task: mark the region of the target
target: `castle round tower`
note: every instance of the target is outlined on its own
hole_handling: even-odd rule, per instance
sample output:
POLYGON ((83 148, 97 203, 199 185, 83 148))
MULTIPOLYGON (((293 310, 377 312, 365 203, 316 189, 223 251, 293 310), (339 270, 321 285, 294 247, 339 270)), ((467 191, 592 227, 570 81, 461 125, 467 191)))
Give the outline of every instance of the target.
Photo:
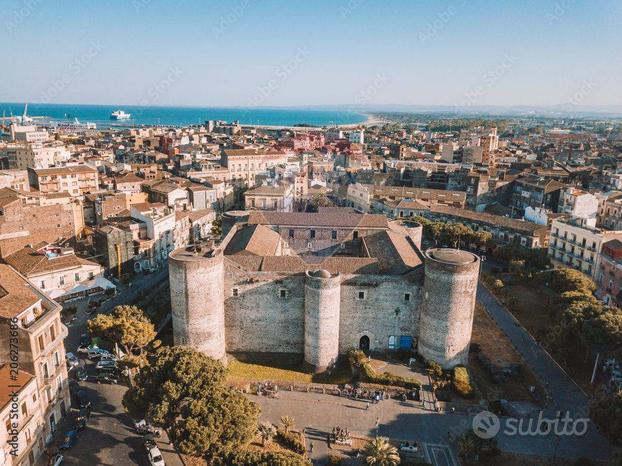
POLYGON ((171 252, 169 259, 169 273, 174 344, 192 347, 211 357, 226 362, 225 341, 224 300, 224 267, 222 250, 200 246, 190 246, 171 252))
POLYGON ((337 361, 339 348, 340 304, 341 278, 339 274, 332 275, 327 270, 306 271, 305 294, 304 348, 304 357, 305 363, 312 367, 316 372, 322 372, 337 361))
POLYGON ((479 256, 466 251, 448 248, 435 248, 425 251, 425 274, 422 312, 420 317, 418 351, 426 360, 436 362, 445 368, 451 368, 458 364, 467 364, 471 335, 480 263, 479 256))

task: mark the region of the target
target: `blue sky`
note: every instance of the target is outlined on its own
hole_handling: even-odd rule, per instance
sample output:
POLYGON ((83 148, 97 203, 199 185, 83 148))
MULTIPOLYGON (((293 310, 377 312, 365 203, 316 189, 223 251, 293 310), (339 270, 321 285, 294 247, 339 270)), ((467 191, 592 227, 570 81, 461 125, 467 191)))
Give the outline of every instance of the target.
POLYGON ((622 2, 618 0, 424 0, 396 1, 356 0, 308 1, 232 0, 228 1, 92 0, 0 0, 3 64, 0 68, 0 101, 30 102, 223 106, 369 105, 386 104, 468 106, 473 105, 622 105, 622 2))

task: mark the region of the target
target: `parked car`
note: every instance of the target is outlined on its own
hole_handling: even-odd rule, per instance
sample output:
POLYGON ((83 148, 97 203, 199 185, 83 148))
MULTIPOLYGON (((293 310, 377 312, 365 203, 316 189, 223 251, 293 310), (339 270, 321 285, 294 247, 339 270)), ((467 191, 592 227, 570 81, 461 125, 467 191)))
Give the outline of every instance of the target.
POLYGON ((115 361, 115 363, 118 359, 117 357, 110 353, 106 352, 100 356, 100 361, 115 361))
POLYGON ((74 412, 74 419, 76 422, 82 420, 88 420, 90 417, 90 409, 88 408, 84 408, 77 411, 79 412, 74 412))
POLYGON ((87 354, 87 356, 89 351, 89 347, 88 345, 80 344, 76 351, 79 354, 87 354))
POLYGON ((63 455, 59 453, 56 453, 51 459, 49 464, 52 466, 59 466, 63 463, 64 459, 63 455))
POLYGON ((97 360, 101 358, 103 355, 110 354, 109 352, 103 349, 96 346, 90 346, 87 354, 89 359, 93 360, 97 360))
POLYGON ((99 383, 104 383, 117 384, 118 382, 118 377, 117 377, 115 372, 104 371, 104 372, 99 373, 95 378, 96 382, 99 383))
POLYGON ((73 353, 70 352, 66 353, 66 357, 67 363, 70 369, 72 368, 79 367, 80 363, 78 358, 73 354, 73 353))
POLYGON ((77 430, 71 430, 67 432, 65 436, 64 441, 60 446, 59 448, 62 450, 67 450, 73 447, 77 442, 78 434, 77 430))
POLYGON ((81 334, 80 339, 80 345, 84 345, 89 346, 92 342, 92 341, 91 337, 87 334, 81 334))
POLYGON ((161 453, 159 449, 155 446, 149 450, 148 451, 148 456, 150 463, 151 466, 165 466, 165 463, 161 453))
POLYGON ((117 369, 117 365, 116 361, 108 360, 101 360, 97 362, 96 367, 97 370, 106 369, 117 369))
POLYGON ((87 372, 84 368, 80 367, 78 367, 75 372, 75 377, 77 381, 83 381, 87 380, 88 376, 87 372))

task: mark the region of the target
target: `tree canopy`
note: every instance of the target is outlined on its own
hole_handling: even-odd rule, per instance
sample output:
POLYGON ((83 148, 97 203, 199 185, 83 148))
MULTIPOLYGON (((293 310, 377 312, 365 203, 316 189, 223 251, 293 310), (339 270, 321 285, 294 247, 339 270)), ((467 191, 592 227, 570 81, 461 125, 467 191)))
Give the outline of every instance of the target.
POLYGON ((601 432, 610 441, 616 445, 622 445, 622 389, 613 393, 600 396, 590 405, 590 416, 601 432))
POLYGON ((149 364, 143 368, 136 378, 135 385, 126 392, 123 403, 128 412, 136 417, 145 417, 155 424, 163 427, 168 430, 176 446, 182 453, 212 458, 224 455, 232 450, 249 443, 255 433, 259 411, 258 407, 239 392, 225 384, 226 370, 221 363, 190 348, 182 347, 162 347, 149 357, 149 364))
POLYGON ((87 325, 91 335, 101 337, 121 346, 126 354, 131 354, 137 350, 141 353, 147 345, 153 341, 156 335, 154 324, 144 313, 139 307, 132 305, 121 305, 115 307, 111 314, 100 314, 96 317, 88 321, 87 325))

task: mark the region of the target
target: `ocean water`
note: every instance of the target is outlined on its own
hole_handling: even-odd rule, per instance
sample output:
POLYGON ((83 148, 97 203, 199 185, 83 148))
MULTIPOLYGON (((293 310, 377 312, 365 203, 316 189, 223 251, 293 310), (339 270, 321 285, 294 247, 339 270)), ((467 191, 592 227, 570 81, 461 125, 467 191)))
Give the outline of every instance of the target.
MULTIPOLYGON (((56 104, 33 104, 28 105, 28 116, 43 116, 53 120, 61 120, 78 118, 82 123, 89 122, 97 123, 98 127, 148 125, 159 125, 182 126, 202 123, 206 120, 223 120, 229 122, 237 120, 242 124, 252 125, 291 126, 302 124, 317 126, 360 123, 366 121, 366 115, 349 110, 315 110, 290 108, 286 109, 254 108, 178 107, 150 106, 132 106, 56 104), (110 120, 110 113, 119 109, 131 114, 131 120, 119 121, 110 120)), ((6 116, 23 114, 24 103, 0 103, 0 113, 6 116)))

